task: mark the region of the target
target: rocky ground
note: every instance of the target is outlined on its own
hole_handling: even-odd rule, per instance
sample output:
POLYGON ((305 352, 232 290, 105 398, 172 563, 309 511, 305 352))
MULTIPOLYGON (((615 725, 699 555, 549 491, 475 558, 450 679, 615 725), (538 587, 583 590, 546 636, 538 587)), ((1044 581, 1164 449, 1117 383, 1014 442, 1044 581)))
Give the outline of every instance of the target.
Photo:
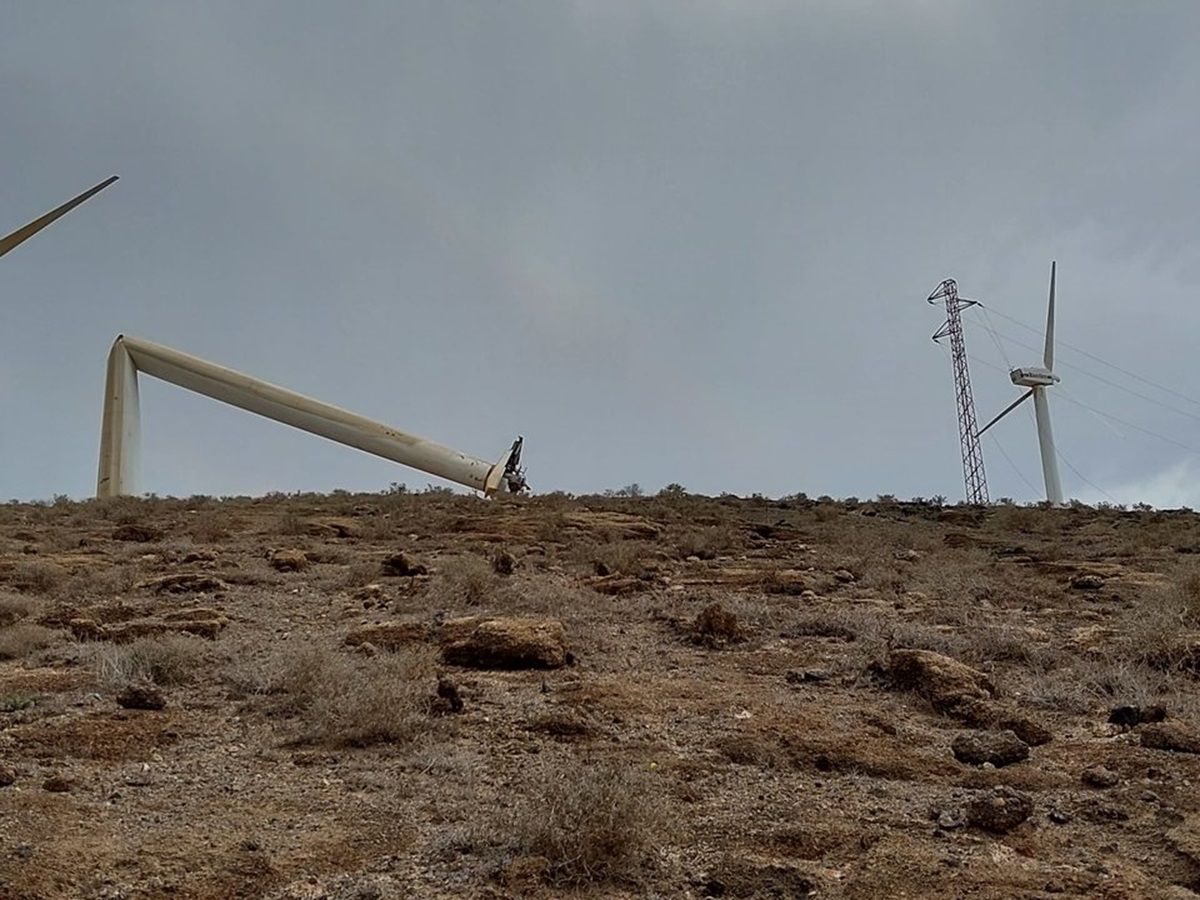
POLYGON ((676 491, 652 499, 547 496, 491 502, 439 493, 0 505, 0 896, 15 898, 770 897, 1188 897, 1200 890, 1200 521, 1191 512, 945 507, 919 503, 698 498, 676 491))

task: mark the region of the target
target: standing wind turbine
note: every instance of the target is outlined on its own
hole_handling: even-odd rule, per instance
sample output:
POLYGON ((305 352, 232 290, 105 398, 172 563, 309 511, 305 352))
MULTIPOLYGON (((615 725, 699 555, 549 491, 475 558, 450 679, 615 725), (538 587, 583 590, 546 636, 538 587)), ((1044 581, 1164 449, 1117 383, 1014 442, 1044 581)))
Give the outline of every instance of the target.
POLYGON ((0 258, 19 245, 117 180, 118 176, 114 175, 46 214, 8 235, 0 239, 0 258))
POLYGON ((1034 399, 1037 428, 1047 499, 1052 505, 1062 505, 1063 498, 1046 389, 1062 380, 1053 372, 1055 305, 1055 285, 1056 263, 1052 261, 1043 365, 1039 367, 1015 368, 1010 373, 1010 378, 1015 385, 1030 389, 981 429, 980 435, 1030 397, 1034 399))

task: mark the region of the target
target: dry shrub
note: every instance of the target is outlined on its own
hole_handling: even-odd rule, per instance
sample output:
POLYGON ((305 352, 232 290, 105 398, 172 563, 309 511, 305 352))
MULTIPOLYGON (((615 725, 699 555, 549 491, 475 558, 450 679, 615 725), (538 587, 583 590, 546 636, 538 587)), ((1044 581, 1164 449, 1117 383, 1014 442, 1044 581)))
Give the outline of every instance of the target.
POLYGON ((517 806, 509 824, 519 854, 543 857, 549 861, 549 877, 559 883, 580 883, 632 878, 649 866, 655 852, 672 837, 669 797, 650 773, 614 763, 587 765, 573 758, 532 767, 529 784, 530 792, 517 806))
POLYGON ((53 594, 63 585, 67 577, 67 572, 62 566, 45 560, 27 560, 17 563, 9 580, 17 589, 30 593, 45 595, 53 594))
POLYGON ((361 587, 379 580, 379 565, 375 562, 360 560, 349 565, 344 574, 343 581, 344 587, 351 589, 361 587))
POLYGON ((24 596, 2 593, 0 597, 0 627, 7 627, 25 618, 33 612, 35 605, 32 600, 24 596))
POLYGON ((368 659, 352 657, 320 644, 299 644, 272 655, 256 666, 241 666, 228 673, 231 682, 246 693, 271 696, 273 711, 296 717, 299 727, 298 742, 343 746, 366 746, 379 743, 408 743, 431 730, 429 711, 433 696, 434 664, 432 649, 411 650, 368 659))
POLYGON ((1197 648, 1196 632, 1200 630, 1200 570, 1191 567, 1171 587, 1148 593, 1138 598, 1122 619, 1115 653, 1119 658, 1147 663, 1164 670, 1182 670, 1200 674, 1200 652, 1197 648))
POLYGON ((637 540, 617 540, 596 546, 593 558, 598 572, 602 574, 607 573, 639 576, 646 573, 653 559, 658 556, 659 550, 653 543, 637 540))
POLYGON ((460 605, 477 606, 485 603, 493 597, 501 581, 489 561, 477 556, 463 556, 445 560, 438 566, 438 576, 431 591, 431 597, 440 604, 454 606, 460 605))
POLYGON ((166 686, 178 685, 191 681, 208 647, 201 638, 179 635, 167 635, 159 637, 143 637, 126 644, 113 644, 103 643, 90 645, 85 652, 85 658, 90 658, 99 682, 109 689, 118 689, 133 682, 147 681, 166 686))
POLYGON ((15 659, 23 659, 31 654, 48 646, 56 640, 58 633, 51 629, 31 623, 20 622, 0 629, 0 660, 15 659))
POLYGON ((744 640, 744 631, 734 613, 728 610, 718 601, 704 607, 697 616, 692 627, 692 637, 697 642, 713 648, 744 640))
POLYGON ((196 515, 187 532, 199 543, 217 543, 227 540, 231 533, 227 518, 219 512, 204 512, 196 515))
POLYGON ((732 525, 725 524, 693 529, 684 534, 677 542, 678 554, 683 558, 695 556, 703 560, 710 560, 729 551, 738 545, 738 533, 732 525))

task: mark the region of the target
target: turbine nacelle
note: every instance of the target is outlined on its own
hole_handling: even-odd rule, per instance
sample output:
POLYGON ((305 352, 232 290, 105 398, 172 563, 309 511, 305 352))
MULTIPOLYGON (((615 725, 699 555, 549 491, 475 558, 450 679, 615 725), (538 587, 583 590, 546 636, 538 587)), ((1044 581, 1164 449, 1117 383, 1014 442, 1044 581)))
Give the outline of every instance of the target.
POLYGON ((1029 389, 978 431, 976 435, 981 435, 1027 400, 1033 399, 1042 466, 1048 502, 1054 505, 1061 505, 1063 498, 1051 423, 1047 388, 1059 383, 1061 379, 1053 372, 1054 350, 1056 264, 1052 262, 1045 341, 1042 365, 1014 368, 1009 373, 1013 385, 1029 389))
POLYGON ((1010 378, 1014 385, 1025 387, 1046 387, 1056 384, 1061 381, 1060 377, 1044 367, 1020 367, 1010 371, 1010 378))

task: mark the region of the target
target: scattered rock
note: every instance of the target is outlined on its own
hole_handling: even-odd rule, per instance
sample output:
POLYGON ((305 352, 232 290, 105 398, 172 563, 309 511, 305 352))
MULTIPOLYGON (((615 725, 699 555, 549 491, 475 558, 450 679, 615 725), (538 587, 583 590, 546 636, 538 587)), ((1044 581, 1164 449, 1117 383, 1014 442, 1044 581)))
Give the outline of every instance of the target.
POLYGON ((1161 722, 1147 725, 1140 731, 1140 740, 1143 747, 1181 753, 1200 754, 1200 734, 1175 723, 1161 722))
POLYGON ((209 563, 213 562, 217 559, 217 555, 215 551, 207 550, 194 550, 187 553, 181 560, 182 564, 205 563, 209 563))
POLYGON ((1131 728, 1138 725, 1163 722, 1167 716, 1166 708, 1161 705, 1155 705, 1145 708, 1133 705, 1115 706, 1110 712, 1108 719, 1108 723, 1125 728, 1131 728))
POLYGON ((1105 583, 1105 577, 1096 573, 1082 573, 1072 578, 1070 582, 1070 586, 1073 590, 1088 591, 1096 591, 1102 589, 1105 583))
POLYGON ((415 562, 401 550, 387 557, 382 561, 381 568, 383 574, 387 576, 404 576, 411 577, 427 575, 429 571, 425 565, 415 562))
POLYGON ((972 826, 994 833, 1007 833, 1026 821, 1033 814, 1034 808, 1032 800, 1026 795, 1005 786, 1000 786, 987 793, 978 796, 969 801, 966 807, 966 820, 972 826))
POLYGON ((725 608, 717 601, 703 608, 694 621, 691 629, 694 640, 712 646, 716 646, 741 640, 743 636, 743 632, 735 614, 725 608))
POLYGON ((911 690, 927 698, 938 708, 949 708, 962 703, 964 699, 989 699, 994 692, 994 687, 985 674, 952 658, 928 650, 910 649, 897 649, 890 653, 888 663, 889 673, 894 684, 903 689, 911 690))
POLYGON ((51 776, 43 781, 43 789, 49 792, 56 793, 66 793, 72 790, 74 784, 72 780, 64 776, 51 776))
POLYGON ((370 583, 355 590, 352 595, 354 599, 367 603, 378 603, 385 598, 385 590, 382 584, 378 583, 370 583))
POLYGON ((937 813, 935 820, 940 828, 949 830, 964 827, 967 823, 966 814, 966 810, 962 807, 950 809, 942 810, 937 813))
POLYGON ((853 573, 846 569, 839 569, 832 574, 836 581, 844 584, 853 583, 856 579, 853 573))
POLYGON ((442 715, 462 712, 464 704, 456 684, 446 676, 439 676, 437 683, 437 696, 432 705, 432 712, 436 715, 442 715))
POLYGON ((161 691, 154 684, 146 682, 135 682, 126 686, 117 696, 116 701, 122 708, 141 710, 163 710, 166 705, 166 700, 161 691))
POLYGON ((502 576, 508 576, 513 574, 516 566, 516 561, 511 553, 502 550, 496 553, 492 559, 492 567, 494 572, 502 576))
POLYGON ((613 574, 609 566, 604 561, 596 559, 593 563, 593 570, 596 576, 601 577, 606 577, 613 574))
POLYGON ((785 679, 788 684, 812 684, 826 682, 832 678, 832 673, 826 670, 820 669, 811 669, 801 672, 790 669, 785 675, 785 679))
POLYGON ((379 649, 394 651, 404 646, 426 641, 429 637, 430 629, 426 624, 419 622, 386 622, 359 627, 347 634, 344 643, 350 646, 360 646, 368 643, 379 649))
POLYGON ((573 661, 566 648, 565 629, 560 621, 553 619, 499 617, 480 621, 466 637, 446 643, 442 650, 443 659, 449 664, 492 669, 559 668, 573 661))
POLYGON ((5 764, 0 764, 0 787, 6 787, 15 783, 18 778, 18 774, 16 770, 5 764))
POLYGON ((1011 730, 992 732, 970 732, 962 733, 953 740, 951 748, 954 755, 959 761, 973 765, 981 765, 989 763, 998 768, 1025 760, 1029 757, 1029 746, 1011 730))
POLYGON ((138 589, 148 589, 155 593, 170 593, 174 594, 191 593, 206 593, 226 590, 228 586, 222 580, 211 575, 200 573, 178 573, 158 577, 137 584, 138 589))
POLYGON ((1120 783, 1120 776, 1115 772, 1103 766, 1093 766, 1084 770, 1081 775, 1081 781, 1088 786, 1099 788, 1108 788, 1113 787, 1120 783))
POLYGON ((372 643, 368 641, 365 641, 355 646, 355 651, 368 658, 374 658, 380 653, 379 649, 372 643))
POLYGON ((302 550, 294 549, 281 549, 273 552, 270 557, 270 563, 275 570, 286 572, 297 572, 306 569, 309 564, 308 556, 302 550))
POLYGON ((900 561, 912 562, 919 561, 922 557, 921 553, 914 549, 907 549, 903 550, 899 550, 894 553, 894 558, 900 561))
POLYGON ((161 532, 157 529, 147 525, 129 523, 117 526, 112 533, 112 539, 117 541, 136 542, 146 543, 156 541, 161 538, 161 532))

